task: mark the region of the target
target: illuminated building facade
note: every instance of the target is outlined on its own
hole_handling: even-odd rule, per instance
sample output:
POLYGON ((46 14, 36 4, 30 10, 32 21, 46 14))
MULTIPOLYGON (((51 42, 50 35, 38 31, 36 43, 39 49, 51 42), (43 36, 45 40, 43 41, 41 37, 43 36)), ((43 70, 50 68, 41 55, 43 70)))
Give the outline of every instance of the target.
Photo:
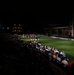
POLYGON ((23 31, 22 32, 22 28, 21 24, 14 24, 12 27, 12 33, 22 33, 23 31))

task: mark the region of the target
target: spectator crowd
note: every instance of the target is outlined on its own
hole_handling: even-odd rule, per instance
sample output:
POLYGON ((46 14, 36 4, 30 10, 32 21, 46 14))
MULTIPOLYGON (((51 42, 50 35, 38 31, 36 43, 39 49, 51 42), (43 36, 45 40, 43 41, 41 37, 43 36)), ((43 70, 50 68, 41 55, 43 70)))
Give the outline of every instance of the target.
MULTIPOLYGON (((74 62, 73 61, 69 61, 69 59, 67 55, 64 51, 64 50, 61 51, 49 46, 43 45, 42 43, 38 42, 35 40, 31 40, 30 45, 31 45, 37 50, 41 53, 45 53, 49 58, 48 57, 49 61, 51 61, 55 64, 63 69, 67 72, 72 73, 74 68, 74 62)), ((32 34, 31 34, 27 36, 29 36, 29 39, 31 35, 32 36, 32 34)), ((33 34, 33 36, 34 36, 34 35, 33 34)), ((33 37, 31 37, 31 38, 32 38, 33 37)), ((35 38, 36 38, 36 37, 35 36, 35 38)))
MULTIPOLYGON (((42 43, 35 41, 37 40, 32 40, 28 42, 24 43, 20 38, 19 39, 17 34, 11 35, 13 34, 0 34, 0 43, 1 47, 0 54, 1 55, 0 60, 1 58, 0 67, 0 71, 1 71, 0 73, 5 74, 10 74, 8 75, 13 74, 11 75, 16 74, 32 74, 39 75, 37 74, 46 75, 52 75, 53 73, 49 67, 49 63, 51 62, 53 63, 65 71, 70 75, 73 74, 74 68, 74 62, 72 61, 70 62, 68 57, 66 53, 63 51, 65 50, 61 51, 60 51, 56 49, 49 46, 43 45, 42 43)), ((29 37, 33 38, 32 37, 36 38, 36 35, 32 35, 33 34, 24 37, 29 38, 29 37)))
POLYGON ((6 33, 8 34, 3 33, 1 34, 0 35, 0 75, 14 75, 18 74, 25 75, 31 75, 29 74, 36 75, 40 75, 38 74, 43 75, 53 75, 53 73, 51 69, 46 65, 48 65, 48 61, 47 63, 44 63, 48 60, 44 57, 44 55, 39 54, 35 51, 37 50, 33 50, 36 48, 33 48, 30 44, 30 42, 25 43, 19 39, 17 34, 12 35, 14 34, 10 34, 6 33), (41 64, 42 62, 42 58, 45 58, 46 61, 41 64))

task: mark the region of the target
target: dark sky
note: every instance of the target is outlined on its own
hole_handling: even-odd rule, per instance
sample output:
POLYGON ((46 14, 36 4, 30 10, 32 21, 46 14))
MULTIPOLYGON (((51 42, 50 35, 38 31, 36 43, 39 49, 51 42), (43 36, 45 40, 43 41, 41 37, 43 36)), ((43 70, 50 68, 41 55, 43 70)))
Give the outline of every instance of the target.
POLYGON ((27 4, 23 2, 19 3, 21 2, 17 3, 19 2, 12 2, 8 3, 8 2, 3 3, 2 7, 1 5, 0 16, 0 23, 4 24, 5 25, 10 25, 16 23, 22 23, 23 27, 27 29, 30 28, 28 29, 35 30, 37 28, 41 29, 41 27, 48 27, 49 24, 58 24, 65 25, 69 25, 69 20, 71 20, 73 11, 73 2, 71 1, 63 2, 65 1, 59 2, 61 1, 57 2, 59 1, 55 2, 57 1, 53 2, 54 1, 47 3, 49 4, 41 3, 37 3, 37 5, 35 1, 35 3, 30 2, 32 3, 27 3, 27 4))

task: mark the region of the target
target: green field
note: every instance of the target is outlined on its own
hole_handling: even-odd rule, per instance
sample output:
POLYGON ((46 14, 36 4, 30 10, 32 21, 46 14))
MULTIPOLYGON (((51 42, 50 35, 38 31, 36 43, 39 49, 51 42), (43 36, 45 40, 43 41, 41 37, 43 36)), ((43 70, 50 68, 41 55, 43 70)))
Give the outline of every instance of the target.
MULTIPOLYGON (((62 50, 64 50, 67 55, 69 59, 69 60, 73 60, 74 62, 74 41, 68 40, 64 40, 52 38, 44 36, 42 36, 38 39, 41 39, 38 41, 45 45, 56 48, 57 49, 61 51, 62 50)), ((30 40, 28 39, 23 39, 25 38, 21 39, 25 42, 30 40)))

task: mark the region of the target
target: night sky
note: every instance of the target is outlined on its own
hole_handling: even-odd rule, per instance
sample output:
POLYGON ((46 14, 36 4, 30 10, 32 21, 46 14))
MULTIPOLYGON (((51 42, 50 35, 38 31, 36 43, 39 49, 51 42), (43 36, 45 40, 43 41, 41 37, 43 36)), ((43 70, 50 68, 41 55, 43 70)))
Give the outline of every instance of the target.
POLYGON ((39 3, 35 4, 35 3, 30 4, 32 3, 27 3, 27 4, 22 2, 22 3, 13 2, 7 3, 9 2, 3 3, 5 4, 1 6, 0 15, 0 23, 5 25, 9 25, 10 26, 12 24, 17 23, 17 24, 21 23, 25 30, 29 30, 34 31, 41 30, 43 28, 52 26, 49 24, 59 24, 63 26, 64 25, 69 25, 69 21, 72 19, 73 9, 73 3, 72 1, 62 2, 64 1, 60 2, 55 2, 57 1, 53 2, 54 1, 50 2, 47 4, 43 3, 39 3))

